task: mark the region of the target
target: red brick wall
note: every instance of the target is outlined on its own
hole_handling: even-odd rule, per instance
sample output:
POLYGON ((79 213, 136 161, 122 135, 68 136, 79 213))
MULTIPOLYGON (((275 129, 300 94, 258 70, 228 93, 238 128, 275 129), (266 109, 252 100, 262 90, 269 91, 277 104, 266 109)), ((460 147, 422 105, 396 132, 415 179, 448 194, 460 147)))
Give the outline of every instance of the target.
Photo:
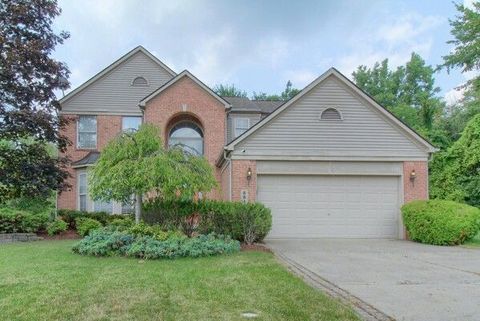
POLYGON ((428 163, 424 161, 411 161, 403 163, 404 191, 404 204, 414 200, 419 200, 428 199, 428 163), (411 173, 415 169, 416 177, 414 181, 410 180, 411 173))
POLYGON ((232 201, 241 201, 241 191, 245 189, 248 190, 248 195, 250 203, 256 201, 256 161, 248 160, 232 160, 232 201), (249 182, 247 179, 247 173, 249 167, 252 172, 252 176, 249 182))
POLYGON ((204 135, 204 155, 214 169, 215 175, 220 186, 218 190, 213 191, 206 196, 209 198, 222 198, 221 188, 221 170, 215 166, 216 161, 222 152, 225 144, 225 135, 226 117, 225 106, 210 94, 189 78, 185 77, 179 80, 147 103, 144 113, 144 119, 145 123, 152 123, 160 127, 163 133, 163 138, 166 143, 169 128, 175 120, 196 118, 202 128, 204 135))
MULTIPOLYGON (((69 138, 72 144, 68 147, 66 153, 70 158, 72 162, 79 160, 86 156, 90 151, 95 150, 101 151, 107 143, 117 135, 121 130, 122 118, 121 116, 99 115, 97 117, 97 149, 77 149, 76 145, 77 139, 77 116, 68 115, 63 117, 67 117, 72 120, 62 132, 66 136, 69 138)), ((71 187, 70 189, 59 194, 58 199, 58 207, 62 209, 76 209, 77 205, 76 192, 77 194, 76 173, 75 169, 71 168, 68 170, 71 175, 71 177, 67 180, 71 187)))

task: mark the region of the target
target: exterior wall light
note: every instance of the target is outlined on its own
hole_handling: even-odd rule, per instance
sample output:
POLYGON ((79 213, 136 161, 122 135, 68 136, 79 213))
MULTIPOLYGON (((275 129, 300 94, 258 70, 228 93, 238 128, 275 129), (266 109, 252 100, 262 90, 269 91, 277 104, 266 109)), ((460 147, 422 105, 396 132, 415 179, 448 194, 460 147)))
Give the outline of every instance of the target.
POLYGON ((416 177, 416 173, 414 169, 413 169, 410 174, 410 181, 413 183, 415 181, 416 177))
POLYGON ((248 181, 250 181, 252 177, 252 171, 250 167, 249 167, 247 171, 247 173, 246 177, 248 181))

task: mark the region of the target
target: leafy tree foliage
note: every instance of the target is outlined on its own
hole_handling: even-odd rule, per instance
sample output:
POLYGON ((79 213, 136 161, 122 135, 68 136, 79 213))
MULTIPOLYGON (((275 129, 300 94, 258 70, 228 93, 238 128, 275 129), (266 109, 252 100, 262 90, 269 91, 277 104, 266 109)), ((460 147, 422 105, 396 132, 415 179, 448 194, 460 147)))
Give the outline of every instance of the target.
POLYGON ((480 70, 480 2, 474 1, 472 4, 473 8, 471 9, 462 4, 455 4, 457 10, 460 14, 454 20, 450 20, 450 24, 452 27, 451 33, 455 39, 446 42, 455 45, 454 51, 443 57, 444 61, 443 67, 445 67, 449 70, 456 67, 461 68, 462 72, 475 71, 480 70))
POLYGON ((64 168, 66 160, 50 157, 48 153, 48 143, 54 143, 63 151, 68 143, 67 138, 60 136, 58 130, 65 124, 58 116, 59 104, 55 95, 55 90, 68 88, 67 78, 70 73, 64 64, 50 57, 56 46, 69 37, 68 33, 62 32, 57 34, 52 31, 53 19, 61 13, 56 1, 42 0, 31 1, 21 0, 0 1, 0 140, 4 142, 0 144, 0 200, 26 196, 48 196, 51 190, 65 188, 64 179, 68 176, 64 168))
POLYGON ((354 81, 359 87, 371 95, 374 99, 393 113, 403 121, 423 134, 435 141, 444 141, 444 134, 433 125, 438 122, 444 108, 444 104, 437 95, 440 91, 439 87, 435 86, 434 67, 427 65, 420 55, 413 52, 410 59, 404 66, 400 66, 394 70, 390 69, 387 59, 379 63, 375 63, 372 69, 365 66, 359 66, 353 74, 354 81))
POLYGON ((218 84, 220 85, 216 85, 213 89, 219 96, 228 97, 238 97, 247 98, 247 92, 239 89, 233 84, 229 85, 218 84))
POLYGON ((132 195, 136 195, 136 221, 139 222, 143 195, 147 194, 161 196, 166 199, 170 198, 191 199, 199 192, 208 192, 217 185, 212 168, 204 157, 199 157, 186 153, 180 148, 172 148, 166 149, 160 137, 160 130, 153 125, 145 124, 136 132, 125 133, 108 143, 103 150, 99 159, 91 171, 89 178, 90 193, 94 199, 111 200, 127 202, 132 195))
POLYGON ((448 149, 444 152, 437 155, 431 165, 431 196, 435 198, 450 199, 450 200, 463 201, 471 205, 480 206, 480 114, 478 114, 470 120, 462 133, 461 137, 448 149))

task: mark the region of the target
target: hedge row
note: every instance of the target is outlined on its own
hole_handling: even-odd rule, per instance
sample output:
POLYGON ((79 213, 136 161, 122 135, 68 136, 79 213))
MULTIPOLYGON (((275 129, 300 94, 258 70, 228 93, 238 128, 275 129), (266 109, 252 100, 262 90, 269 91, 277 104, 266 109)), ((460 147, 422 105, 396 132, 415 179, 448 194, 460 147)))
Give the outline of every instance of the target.
POLYGON ((50 217, 48 213, 33 213, 29 211, 16 209, 8 207, 2 207, 0 210, 0 233, 33 233, 39 230, 44 228, 48 222, 50 217))
POLYGON ((237 240, 250 244, 257 241, 261 241, 267 235, 271 228, 272 223, 272 219, 270 210, 260 203, 247 203, 220 201, 206 200, 197 202, 187 201, 173 201, 155 200, 145 205, 142 215, 142 219, 149 224, 160 224, 164 229, 169 230, 181 229, 185 234, 190 235, 194 232, 202 234, 216 233, 222 235, 228 235, 237 240))

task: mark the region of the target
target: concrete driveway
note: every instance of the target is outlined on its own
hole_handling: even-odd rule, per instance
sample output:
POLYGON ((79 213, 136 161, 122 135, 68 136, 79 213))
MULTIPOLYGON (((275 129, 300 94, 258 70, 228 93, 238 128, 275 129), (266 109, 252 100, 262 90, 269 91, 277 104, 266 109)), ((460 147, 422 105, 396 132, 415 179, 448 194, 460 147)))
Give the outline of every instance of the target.
POLYGON ((274 252, 313 273, 329 281, 386 314, 398 320, 439 321, 468 321, 480 320, 480 249, 470 249, 459 247, 441 247, 424 245, 407 241, 393 240, 372 240, 318 239, 316 240, 270 240, 266 243, 274 252))

